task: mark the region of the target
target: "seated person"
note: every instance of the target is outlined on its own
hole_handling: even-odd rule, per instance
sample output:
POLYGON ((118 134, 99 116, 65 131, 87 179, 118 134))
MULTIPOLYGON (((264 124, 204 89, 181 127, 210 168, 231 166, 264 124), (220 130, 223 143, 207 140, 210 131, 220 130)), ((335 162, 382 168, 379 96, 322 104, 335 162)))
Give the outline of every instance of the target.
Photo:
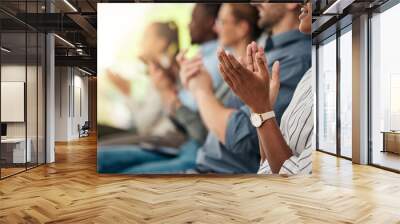
MULTIPOLYGON (((182 81, 196 98, 201 116, 209 132, 205 143, 198 152, 195 169, 188 172, 205 173, 211 172, 220 173, 256 173, 259 167, 260 158, 257 131, 252 125, 249 119, 250 113, 248 106, 240 106, 235 96, 221 105, 212 93, 207 75, 203 72, 193 73, 193 60, 182 60, 181 65, 181 77, 182 81)), ((280 60, 281 64, 281 90, 278 95, 274 109, 279 120, 291 99, 295 88, 307 69, 311 67, 311 36, 300 33, 297 28, 299 24, 298 17, 300 13, 300 8, 298 4, 292 3, 278 4, 266 3, 266 7, 258 8, 262 10, 258 23, 270 33, 266 46, 270 53, 268 57, 270 61, 280 60)), ((238 25, 244 21, 236 19, 234 15, 239 12, 235 8, 224 4, 220 12, 221 19, 226 16, 225 21, 232 22, 219 23, 230 27, 225 29, 219 29, 223 32, 233 32, 228 37, 234 39, 240 37, 242 31, 234 29, 242 26, 246 29, 246 24, 238 25), (230 19, 227 15, 233 16, 230 19)), ((231 47, 235 56, 244 58, 246 46, 252 38, 240 39, 230 42, 231 47)))
MULTIPOLYGON (((191 21, 189 25, 189 31, 191 39, 191 44, 195 45, 199 45, 199 51, 202 56, 202 61, 208 73, 211 77, 213 86, 215 92, 223 83, 222 79, 219 73, 218 66, 217 51, 219 46, 217 41, 218 35, 213 28, 215 25, 215 21, 221 6, 221 4, 213 3, 196 3, 193 9, 191 21)), ((190 92, 185 89, 181 89, 178 95, 179 99, 186 108, 197 112, 198 110, 197 104, 190 92)))
MULTIPOLYGON (((219 41, 223 43, 226 43, 234 49, 238 49, 238 52, 245 52, 246 45, 258 37, 260 31, 257 27, 258 13, 256 9, 248 4, 232 4, 232 8, 239 11, 239 16, 231 17, 227 18, 231 20, 224 20, 217 28, 217 30, 222 30, 229 33, 222 35, 225 39, 219 41), (238 34, 236 38, 231 38, 232 34, 238 34), (240 46, 238 47, 232 47, 234 46, 240 46)), ((130 167, 123 170, 124 173, 150 173, 148 166, 158 164, 163 164, 167 163, 176 165, 173 170, 171 166, 169 170, 161 169, 158 170, 152 169, 151 173, 164 173, 177 172, 177 169, 181 169, 182 172, 188 169, 182 169, 182 166, 177 166, 177 164, 172 162, 179 158, 161 159, 158 156, 159 162, 155 161, 150 162, 138 163, 131 162, 130 167), (144 167, 148 170, 144 171, 143 167, 144 167)), ((203 65, 207 62, 203 60, 203 55, 192 60, 190 64, 193 72, 198 72, 200 67, 202 68, 203 76, 208 82, 211 93, 214 95, 213 91, 212 80, 208 73, 208 69, 204 69, 203 65)), ((218 101, 223 100, 227 97, 226 91, 230 88, 225 84, 218 88, 214 98, 218 101)), ((162 76, 163 71, 157 66, 150 65, 150 72, 155 74, 150 76, 164 77, 162 76)), ((173 97, 173 91, 168 91, 169 97, 166 97, 166 101, 177 97, 173 97)), ((230 7, 227 3, 225 10, 229 9, 227 16, 232 16, 230 7)), ((195 168, 195 163, 196 155, 194 155, 192 162, 193 164, 191 168, 195 168)), ((187 64, 181 68, 186 73, 187 64)), ((177 106, 181 104, 177 99, 176 102, 177 106)), ((165 83, 167 82, 158 81, 154 83, 165 83)), ((243 103, 236 103, 240 107, 243 103)), ((257 155, 254 160, 258 160, 257 155)), ((186 165, 190 163, 186 160, 186 165)), ((219 31, 220 35, 223 31, 219 31)), ((167 88, 159 88, 163 90, 167 88)), ((186 112, 190 112, 187 109, 186 112)), ((216 58, 216 51, 215 56, 216 58)))
MULTIPOLYGON (((158 91, 165 106, 167 113, 176 126, 186 132, 189 140, 176 149, 177 155, 165 154, 165 147, 151 149, 146 149, 133 145, 111 146, 104 146, 100 147, 98 155, 98 171, 102 173, 172 173, 185 170, 194 166, 198 147, 203 143, 206 134, 206 130, 200 118, 198 113, 194 111, 192 100, 188 92, 181 88, 176 77, 178 73, 176 65, 175 57, 178 50, 178 32, 176 26, 171 23, 154 23, 147 29, 143 45, 145 49, 150 49, 141 53, 141 59, 148 64, 150 78, 158 91)), ((213 61, 213 64, 208 63, 207 71, 213 81, 214 87, 219 87, 222 80, 218 72, 216 52, 217 51, 216 40, 217 35, 213 30, 215 19, 219 9, 220 4, 197 4, 193 12, 192 21, 190 25, 191 35, 193 43, 201 44, 200 49, 203 56, 203 61, 213 61), (198 24, 201 32, 195 31, 193 25, 198 24)))
MULTIPOLYGON (((314 124, 313 121, 313 98, 311 69, 307 71, 296 88, 294 95, 289 105, 285 111, 282 117, 280 128, 273 112, 276 106, 276 98, 278 94, 280 83, 280 74, 284 75, 280 70, 280 66, 278 61, 273 64, 271 77, 268 67, 268 64, 264 55, 264 51, 261 47, 259 49, 254 42, 247 47, 248 56, 245 63, 240 64, 234 56, 224 51, 219 52, 220 70, 225 80, 236 94, 252 109, 252 123, 256 127, 260 141, 261 164, 258 173, 263 174, 267 174, 276 173, 289 175, 298 174, 309 174, 312 170, 312 137, 314 124)), ((311 26, 312 8, 310 2, 306 2, 302 9, 302 13, 299 17, 300 21, 299 30, 305 33, 311 33, 311 26)))

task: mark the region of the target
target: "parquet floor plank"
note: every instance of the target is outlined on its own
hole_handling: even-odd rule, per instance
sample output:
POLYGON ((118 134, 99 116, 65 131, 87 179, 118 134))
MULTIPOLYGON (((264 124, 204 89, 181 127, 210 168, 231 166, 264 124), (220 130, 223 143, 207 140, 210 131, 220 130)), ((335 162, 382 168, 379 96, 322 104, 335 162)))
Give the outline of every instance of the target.
POLYGON ((226 175, 198 176, 162 176, 100 175, 96 173, 96 138, 90 137, 75 142, 56 144, 56 163, 42 166, 0 181, 0 223, 127 223, 339 223, 400 223, 400 175, 368 166, 355 165, 348 161, 318 152, 314 156, 314 171, 312 175, 292 177, 245 175, 236 176, 226 175))

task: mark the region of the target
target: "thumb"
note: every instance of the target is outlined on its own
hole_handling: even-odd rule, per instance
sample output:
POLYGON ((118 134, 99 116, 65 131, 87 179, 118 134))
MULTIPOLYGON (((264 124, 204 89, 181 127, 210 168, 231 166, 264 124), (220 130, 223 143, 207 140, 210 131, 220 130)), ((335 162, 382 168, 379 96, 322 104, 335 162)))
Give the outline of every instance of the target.
POLYGON ((279 83, 280 81, 280 63, 279 61, 275 61, 272 67, 272 75, 271 79, 274 83, 275 82, 279 83))
POLYGON ((275 61, 272 67, 272 75, 269 85, 270 97, 270 101, 271 105, 275 105, 276 100, 279 93, 280 85, 280 66, 279 61, 275 61))

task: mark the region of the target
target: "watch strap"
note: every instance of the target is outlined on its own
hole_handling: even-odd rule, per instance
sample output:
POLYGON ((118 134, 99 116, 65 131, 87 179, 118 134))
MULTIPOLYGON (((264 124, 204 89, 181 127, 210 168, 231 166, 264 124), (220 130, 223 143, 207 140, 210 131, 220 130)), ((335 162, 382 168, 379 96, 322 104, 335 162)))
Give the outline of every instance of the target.
POLYGON ((274 111, 268 111, 270 112, 266 112, 258 115, 261 117, 262 121, 263 122, 270 119, 275 117, 275 115, 274 111))

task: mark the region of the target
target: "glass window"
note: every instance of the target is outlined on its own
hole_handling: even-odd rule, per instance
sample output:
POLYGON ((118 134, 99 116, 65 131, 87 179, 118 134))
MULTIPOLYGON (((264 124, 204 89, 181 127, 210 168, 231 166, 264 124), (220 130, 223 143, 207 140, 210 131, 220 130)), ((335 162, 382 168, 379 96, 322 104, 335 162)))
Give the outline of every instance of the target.
POLYGON ((45 34, 39 32, 38 39, 39 37, 38 44, 38 75, 37 79, 38 85, 37 89, 38 91, 38 141, 38 156, 37 161, 39 165, 45 163, 45 152, 46 154, 45 147, 45 98, 46 100, 45 93, 46 93, 45 88, 46 87, 45 82, 46 81, 45 76, 45 64, 46 56, 45 47, 46 41, 45 34))
POLYGON ((400 52, 400 45, 398 41, 400 38, 400 34, 396 28, 400 19, 400 4, 399 4, 382 13, 373 15, 371 22, 372 35, 371 39, 372 43, 371 54, 372 65, 371 82, 371 106, 370 117, 371 119, 372 163, 393 169, 400 170, 400 102, 399 98, 400 94, 400 64, 398 58, 398 52, 400 52))
POLYGON ((26 76, 27 72, 26 61, 26 33, 22 32, 14 33, 15 32, 5 33, 1 33, 1 46, 3 50, 1 50, 1 104, 0 108, 1 112, 1 122, 3 129, 1 143, 1 175, 4 177, 26 170, 26 162, 30 162, 31 157, 30 142, 26 137, 27 132, 26 119, 26 106, 25 102, 26 86, 26 76))
POLYGON ((27 82, 26 80, 27 88, 27 97, 26 101, 27 105, 26 109, 27 111, 27 141, 28 141, 31 153, 30 154, 30 158, 27 164, 28 169, 37 165, 37 145, 37 131, 38 133, 37 124, 38 110, 37 106, 38 104, 37 100, 38 94, 37 96, 38 87, 37 89, 38 73, 38 69, 37 64, 38 60, 37 53, 37 45, 38 37, 36 32, 28 32, 27 35, 27 82))
POLYGON ((317 76, 318 84, 318 147, 320 150, 332 153, 336 153, 336 73, 336 41, 335 39, 319 46, 318 51, 318 78, 317 76))
MULTIPOLYGON (((0 178, 6 177, 36 166, 45 162, 45 67, 44 69, 46 55, 45 50, 45 35, 34 29, 30 29, 22 23, 0 12, 1 19, 7 20, 7 23, 0 23, 0 39, 1 55, 0 60, 1 102, 0 106, 1 118, 0 170, 0 178)), ((19 13, 35 13, 42 12, 43 0, 39 6, 39 1, 27 2, 18 2, 18 7, 12 7, 19 13)), ((4 4, 8 4, 16 6, 14 2, 1 2, 0 7, 4 4)))
POLYGON ((352 157, 352 34, 351 30, 341 35, 340 40, 340 149, 341 155, 350 158, 352 157))

